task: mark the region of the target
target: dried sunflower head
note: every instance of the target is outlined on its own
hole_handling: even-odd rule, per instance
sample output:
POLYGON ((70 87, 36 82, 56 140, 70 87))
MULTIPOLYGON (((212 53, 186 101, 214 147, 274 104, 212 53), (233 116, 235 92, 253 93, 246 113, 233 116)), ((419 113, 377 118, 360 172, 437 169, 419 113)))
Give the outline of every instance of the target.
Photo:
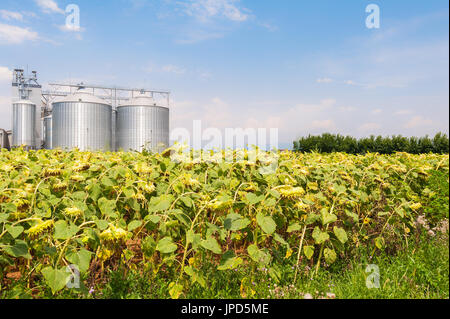
POLYGON ((207 207, 210 209, 215 211, 227 209, 227 208, 231 207, 231 206, 233 202, 230 198, 230 200, 225 200, 216 198, 216 199, 213 200, 207 203, 207 207))
POLYGON ((134 193, 133 198, 140 202, 145 202, 146 200, 145 196, 141 193, 139 192, 135 194, 134 193))
POLYGON ((80 209, 76 207, 67 207, 69 208, 65 208, 63 212, 66 216, 73 217, 78 217, 82 215, 83 215, 83 211, 80 209))
POLYGON ((76 161, 73 167, 72 166, 73 171, 78 172, 84 171, 89 169, 90 168, 90 164, 86 162, 77 161, 77 163, 76 161))
POLYGON ((139 186, 141 190, 148 194, 153 193, 156 189, 155 185, 152 183, 141 183, 139 186))
POLYGON ((81 182, 85 180, 85 177, 83 175, 79 174, 74 174, 76 175, 72 175, 70 178, 72 181, 81 182))
POLYGON ((149 174, 153 171, 152 167, 147 164, 148 163, 143 162, 139 162, 134 165, 133 169, 136 173, 143 174, 149 174))
POLYGON ((197 179, 193 179, 191 174, 184 174, 180 179, 183 185, 188 186, 195 186, 200 184, 200 183, 197 179))
POLYGON ((294 187, 290 185, 286 185, 278 190, 281 195, 282 198, 291 199, 293 199, 298 198, 305 194, 305 190, 301 187, 294 187))
POLYGON ((59 168, 48 168, 44 170, 44 176, 48 177, 51 176, 58 176, 62 174, 62 170, 59 168))
POLYGON ((26 231, 25 231, 30 238, 36 237, 46 232, 51 230, 54 226, 54 222, 53 220, 49 220, 45 221, 39 220, 37 224, 33 226, 26 231))
POLYGON ((29 201, 26 199, 21 198, 14 200, 13 204, 17 207, 17 211, 22 211, 26 210, 29 206, 29 201))
POLYGON ((128 234, 129 233, 125 230, 119 227, 115 227, 114 225, 110 224, 109 225, 108 229, 107 229, 100 234, 100 238, 105 241, 109 242, 118 243, 123 242, 126 238, 128 234))
POLYGON ((68 185, 66 182, 64 182, 58 181, 57 183, 52 186, 52 189, 57 192, 59 191, 63 191, 63 190, 67 189, 68 185))

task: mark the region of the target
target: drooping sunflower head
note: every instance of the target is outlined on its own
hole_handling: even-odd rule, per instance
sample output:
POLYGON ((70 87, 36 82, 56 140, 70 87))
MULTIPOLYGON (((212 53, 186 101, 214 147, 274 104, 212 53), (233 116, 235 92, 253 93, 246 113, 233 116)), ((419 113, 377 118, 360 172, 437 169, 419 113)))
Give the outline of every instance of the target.
POLYGON ((90 168, 90 164, 86 162, 78 161, 76 161, 72 168, 74 172, 79 172, 87 170, 90 168))
POLYGON ((85 180, 85 177, 83 175, 79 174, 75 174, 70 177, 70 178, 72 181, 81 182, 85 180))
POLYGON ((69 208, 65 208, 63 212, 66 216, 73 217, 78 217, 82 215, 83 215, 83 211, 80 209, 76 207, 67 207, 69 208))
POLYGON ((53 185, 52 189, 57 192, 59 191, 63 191, 63 190, 67 189, 68 185, 66 182, 59 181, 53 185))
POLYGON ((282 197, 283 198, 289 199, 293 199, 298 198, 305 194, 305 190, 301 187, 294 187, 290 185, 286 185, 278 190, 282 197))
POLYGON ((62 174, 62 170, 59 168, 46 168, 44 172, 44 176, 48 177, 51 176, 58 176, 62 174))
POLYGON ((123 242, 127 238, 128 232, 125 230, 119 227, 117 227, 109 223, 109 227, 100 234, 100 239, 101 239, 107 242, 115 243, 119 243, 123 242))
POLYGON ((54 221, 53 220, 41 221, 43 220, 38 220, 37 224, 36 224, 27 230, 26 232, 29 238, 33 238, 38 236, 53 229, 54 225, 54 221))

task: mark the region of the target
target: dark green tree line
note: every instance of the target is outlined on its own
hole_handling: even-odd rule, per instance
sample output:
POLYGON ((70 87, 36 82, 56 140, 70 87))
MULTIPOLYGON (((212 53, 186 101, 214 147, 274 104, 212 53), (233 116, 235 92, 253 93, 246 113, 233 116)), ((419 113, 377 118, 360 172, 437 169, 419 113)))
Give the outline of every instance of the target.
POLYGON ((301 152, 310 152, 314 151, 322 153, 341 152, 352 154, 363 154, 368 152, 384 154, 392 154, 396 152, 407 152, 413 154, 435 153, 440 154, 449 154, 449 139, 447 135, 442 133, 438 133, 432 138, 428 136, 422 137, 406 137, 399 135, 389 137, 377 136, 372 136, 358 139, 350 136, 345 136, 338 134, 325 133, 319 136, 310 135, 306 137, 303 137, 294 142, 294 150, 301 152))

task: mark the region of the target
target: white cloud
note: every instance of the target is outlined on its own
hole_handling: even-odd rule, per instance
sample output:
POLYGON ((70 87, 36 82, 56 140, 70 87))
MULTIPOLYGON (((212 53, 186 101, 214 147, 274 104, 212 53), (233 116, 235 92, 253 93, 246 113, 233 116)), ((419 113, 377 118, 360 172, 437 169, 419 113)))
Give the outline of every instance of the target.
POLYGON ((83 40, 83 37, 81 33, 85 31, 85 28, 79 27, 80 26, 75 26, 64 24, 66 25, 62 25, 58 26, 59 29, 64 32, 70 33, 74 33, 74 37, 78 40, 83 40))
POLYGON ((311 127, 314 129, 333 129, 336 127, 334 121, 330 119, 326 119, 328 120, 315 120, 311 123, 311 127))
POLYGON ((241 22, 246 21, 249 17, 245 9, 240 8, 239 4, 240 0, 191 0, 187 3, 183 4, 185 8, 185 13, 190 16, 202 22, 207 22, 214 18, 220 17, 229 20, 237 22, 241 22))
POLYGON ((372 133, 375 131, 380 129, 381 127, 381 125, 377 123, 365 123, 360 126, 359 126, 358 130, 365 133, 372 133))
POLYGON ((210 72, 206 71, 200 71, 198 74, 199 78, 203 80, 208 80, 212 78, 212 74, 210 72))
POLYGON ((186 69, 179 67, 175 65, 170 64, 162 67, 162 71, 167 73, 171 73, 175 74, 180 75, 184 74, 186 71, 186 69))
POLYGON ((11 130, 12 116, 11 97, 7 96, 0 96, 0 108, 1 112, 0 123, 0 128, 7 130, 11 130))
POLYGON ((214 31, 198 29, 188 30, 190 29, 186 30, 181 31, 181 37, 174 41, 178 44, 193 44, 208 40, 219 39, 224 37, 225 33, 221 31, 212 30, 214 31))
POLYGON ((11 98, 8 92, 11 88, 12 76, 12 72, 9 68, 4 66, 0 66, 0 115, 1 113, 0 120, 0 128, 7 130, 11 129, 11 121, 12 115, 11 98))
POLYGON ((39 39, 38 33, 29 29, 11 25, 5 24, 0 23, 0 44, 20 44, 27 40, 31 40, 31 41, 39 39))
POLYGON ((6 105, 10 106, 11 102, 11 98, 9 97, 4 96, 0 96, 0 107, 2 107, 2 109, 6 109, 4 108, 6 105))
POLYGON ((58 26, 59 29, 64 32, 84 32, 85 30, 86 29, 78 26, 71 25, 65 24, 63 25, 58 26))
POLYGON ((413 111, 408 109, 405 109, 397 111, 393 114, 396 115, 409 115, 413 113, 413 111))
POLYGON ((0 17, 4 19, 9 21, 12 20, 16 20, 21 21, 23 20, 23 16, 21 13, 17 12, 10 11, 4 10, 0 10, 0 17))
POLYGON ((0 82, 8 82, 12 81, 12 72, 10 69, 6 67, 0 66, 0 82))
POLYGON ((404 126, 404 128, 414 128, 418 127, 429 126, 433 124, 433 122, 431 119, 425 118, 421 116, 415 116, 409 120, 404 126))
POLYGON ((172 101, 171 106, 171 128, 185 128, 192 133, 192 120, 202 120, 202 129, 211 128, 216 128, 224 133, 225 128, 278 128, 280 143, 289 143, 299 137, 311 134, 315 135, 327 132, 356 136, 406 134, 421 136, 425 134, 434 134, 436 130, 448 132, 448 122, 432 117, 411 119, 407 117, 405 121, 399 123, 399 118, 393 116, 393 112, 389 113, 387 108, 383 108, 382 118, 370 119, 371 109, 364 111, 365 108, 346 105, 342 106, 336 100, 331 98, 309 103, 297 103, 292 100, 272 100, 263 98, 259 99, 229 99, 219 96, 207 100, 195 99, 184 101, 172 101), (407 123, 409 128, 404 128, 407 123))
POLYGON ((51 0, 35 0, 36 3, 41 9, 44 13, 54 13, 65 14, 65 11, 60 8, 56 2, 57 1, 51 0))
POLYGON ((266 29, 271 32, 274 32, 279 30, 279 28, 275 25, 269 23, 261 22, 262 23, 258 23, 258 25, 266 29))
POLYGON ((329 83, 333 82, 333 79, 326 77, 324 78, 320 78, 315 81, 318 83, 329 83))
POLYGON ((280 141, 289 143, 299 134, 319 134, 325 132, 337 132, 337 119, 330 115, 330 112, 339 110, 335 107, 336 101, 333 99, 326 99, 314 104, 294 104, 284 101, 254 101, 250 103, 240 102, 230 102, 219 97, 216 97, 208 101, 175 101, 172 105, 172 110, 171 127, 178 128, 184 128, 191 130, 193 120, 202 120, 202 128, 210 127, 222 130, 226 128, 278 128, 280 141), (284 108, 280 108, 276 115, 272 112, 275 106, 285 106, 284 108), (265 107, 269 105, 273 107, 265 107))
POLYGON ((186 45, 193 44, 208 40, 218 39, 223 37, 237 28, 244 22, 253 21, 256 25, 261 26, 270 31, 275 31, 276 28, 272 25, 265 23, 261 23, 255 19, 249 10, 241 6, 240 0, 187 0, 183 1, 173 0, 164 0, 168 7, 167 12, 159 12, 157 15, 160 20, 176 19, 178 21, 172 24, 170 28, 174 36, 175 43, 186 45), (171 4, 176 4, 174 8, 171 4))
POLYGON ((344 83, 348 85, 356 86, 360 85, 358 84, 352 80, 345 80, 344 83))
POLYGON ((27 17, 29 17, 36 18, 37 16, 38 15, 34 12, 30 11, 23 11, 20 13, 27 17))
POLYGON ((325 107, 331 107, 335 105, 336 104, 336 100, 331 98, 327 98, 329 99, 324 99, 320 101, 320 106, 325 107))
POLYGON ((352 112, 357 110, 358 109, 352 106, 341 106, 343 107, 339 107, 339 110, 343 112, 352 112))
POLYGON ((157 64, 153 63, 149 63, 141 69, 147 73, 166 73, 178 75, 182 75, 187 73, 188 71, 187 69, 173 64, 167 64, 160 67, 157 64))
POLYGON ((383 110, 378 108, 378 109, 371 110, 373 111, 371 112, 374 116, 375 115, 379 114, 383 112, 383 110))

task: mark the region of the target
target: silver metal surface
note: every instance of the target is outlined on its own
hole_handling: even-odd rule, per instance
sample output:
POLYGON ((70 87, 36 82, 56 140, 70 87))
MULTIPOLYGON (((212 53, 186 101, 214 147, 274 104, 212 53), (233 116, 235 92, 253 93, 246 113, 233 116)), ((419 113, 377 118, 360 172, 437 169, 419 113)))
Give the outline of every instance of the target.
POLYGON ((81 150, 100 150, 107 151, 111 149, 112 126, 112 106, 91 94, 78 92, 69 96, 58 102, 52 104, 52 148, 70 149, 77 148, 81 150))
POLYGON ((48 116, 43 119, 43 130, 44 146, 43 144, 44 149, 52 149, 52 116, 48 116))
POLYGON ((103 99, 107 104, 112 105, 113 109, 116 109, 118 105, 130 100, 139 95, 146 94, 158 100, 158 105, 168 107, 170 106, 170 92, 162 90, 147 90, 149 89, 111 87, 92 85, 82 83, 76 84, 49 83, 50 89, 42 92, 43 105, 43 109, 45 116, 51 114, 51 107, 52 103, 56 103, 58 98, 68 96, 78 91, 83 90, 103 99))
POLYGON ((0 149, 10 149, 10 145, 8 137, 8 133, 5 130, 1 129, 0 130, 0 149))
POLYGON ((35 149, 36 147, 35 141, 36 127, 36 105, 28 100, 20 100, 13 103, 13 122, 12 143, 11 147, 16 147, 23 146, 27 149, 35 149))
POLYGON ((169 108, 155 105, 153 99, 142 95, 133 99, 128 103, 122 105, 117 108, 117 121, 116 144, 117 151, 121 149, 125 151, 132 150, 136 151, 149 150, 156 152, 160 152, 169 146, 169 108))
POLYGON ((10 147, 11 147, 12 143, 12 130, 8 130, 7 132, 8 136, 8 139, 10 147))
POLYGON ((116 126, 117 120, 117 110, 112 110, 112 117, 111 122, 112 120, 111 128, 112 126, 111 145, 112 143, 111 148, 112 151, 116 151, 116 132, 117 124, 116 126))
POLYGON ((15 103, 21 100, 27 100, 32 102, 36 107, 35 116, 34 135, 33 148, 37 149, 41 148, 42 144, 41 119, 42 97, 42 90, 41 86, 38 82, 37 77, 37 72, 33 71, 32 70, 31 75, 26 75, 22 69, 15 69, 13 73, 12 89, 12 93, 11 95, 13 103, 15 103))

